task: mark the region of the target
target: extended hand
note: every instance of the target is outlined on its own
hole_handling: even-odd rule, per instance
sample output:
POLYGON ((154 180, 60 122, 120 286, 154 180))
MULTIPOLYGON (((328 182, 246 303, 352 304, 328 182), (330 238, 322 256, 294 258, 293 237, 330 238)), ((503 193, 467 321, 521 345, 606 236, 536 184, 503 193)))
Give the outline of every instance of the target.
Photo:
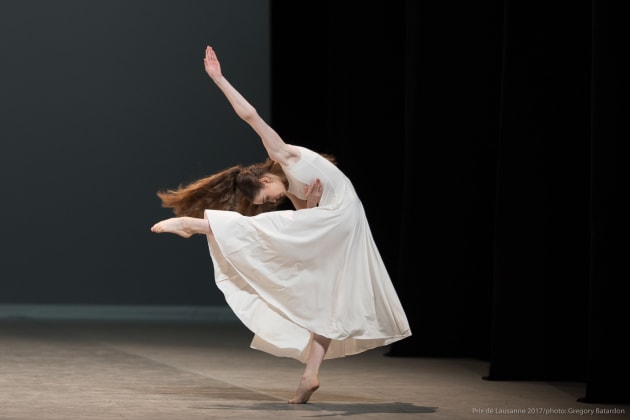
POLYGON ((214 51, 211 46, 207 46, 205 53, 204 64, 205 69, 208 75, 213 79, 222 76, 220 64, 214 51))

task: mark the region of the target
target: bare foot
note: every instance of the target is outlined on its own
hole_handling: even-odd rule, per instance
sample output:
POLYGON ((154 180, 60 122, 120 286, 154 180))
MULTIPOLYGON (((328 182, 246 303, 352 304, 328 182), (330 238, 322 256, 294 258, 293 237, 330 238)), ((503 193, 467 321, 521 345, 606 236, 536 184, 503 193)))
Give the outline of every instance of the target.
POLYGON ((163 220, 155 224, 151 229, 152 232, 157 233, 173 233, 185 238, 189 238, 194 233, 188 228, 184 222, 184 218, 178 217, 163 220))
POLYGON ((291 404, 303 404, 307 403, 311 396, 319 387, 319 380, 317 376, 307 377, 303 376, 301 380, 295 395, 289 402, 291 404))

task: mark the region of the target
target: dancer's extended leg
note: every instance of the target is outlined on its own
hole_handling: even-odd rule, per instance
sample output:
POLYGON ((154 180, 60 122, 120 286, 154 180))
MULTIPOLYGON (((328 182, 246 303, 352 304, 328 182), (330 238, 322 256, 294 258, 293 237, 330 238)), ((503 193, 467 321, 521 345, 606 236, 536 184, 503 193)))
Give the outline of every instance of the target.
POLYGON ((311 396, 319 387, 319 383, 318 372, 323 360, 331 340, 325 337, 313 333, 313 338, 311 342, 310 353, 306 365, 305 370, 302 376, 294 397, 288 402, 294 404, 302 404, 308 402, 311 396))
POLYGON ((207 220, 200 218, 196 218, 184 216, 185 217, 176 217, 163 220, 152 226, 151 231, 158 233, 173 233, 185 238, 188 238, 194 234, 211 234, 210 226, 207 220))

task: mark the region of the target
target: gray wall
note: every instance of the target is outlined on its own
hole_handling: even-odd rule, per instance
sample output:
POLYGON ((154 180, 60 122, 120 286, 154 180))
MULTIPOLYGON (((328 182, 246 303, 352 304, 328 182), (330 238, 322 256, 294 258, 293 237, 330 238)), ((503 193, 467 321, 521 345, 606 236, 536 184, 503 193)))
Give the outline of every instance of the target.
POLYGON ((0 303, 203 304, 224 304, 223 297, 214 285, 212 267, 205 238, 199 236, 187 240, 171 235, 155 235, 148 230, 153 223, 172 214, 161 207, 155 191, 184 183, 236 163, 250 163, 265 158, 264 150, 251 128, 237 118, 221 93, 204 73, 202 60, 206 44, 214 45, 225 74, 268 120, 270 107, 269 2, 258 0, 118 0, 96 1, 70 0, 17 0, 0 2, 0 182, 0 303))

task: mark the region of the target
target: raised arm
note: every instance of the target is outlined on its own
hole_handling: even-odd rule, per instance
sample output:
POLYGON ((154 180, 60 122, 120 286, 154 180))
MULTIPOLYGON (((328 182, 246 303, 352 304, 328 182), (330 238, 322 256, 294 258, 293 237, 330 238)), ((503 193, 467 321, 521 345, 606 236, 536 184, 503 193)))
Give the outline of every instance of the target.
POLYGON ((207 73, 224 94, 239 117, 249 124, 260 137, 265 148, 270 158, 278 163, 286 165, 300 159, 299 151, 294 146, 286 144, 282 139, 259 115, 256 110, 228 81, 222 74, 221 67, 216 55, 212 47, 208 46, 205 53, 204 66, 207 73))

